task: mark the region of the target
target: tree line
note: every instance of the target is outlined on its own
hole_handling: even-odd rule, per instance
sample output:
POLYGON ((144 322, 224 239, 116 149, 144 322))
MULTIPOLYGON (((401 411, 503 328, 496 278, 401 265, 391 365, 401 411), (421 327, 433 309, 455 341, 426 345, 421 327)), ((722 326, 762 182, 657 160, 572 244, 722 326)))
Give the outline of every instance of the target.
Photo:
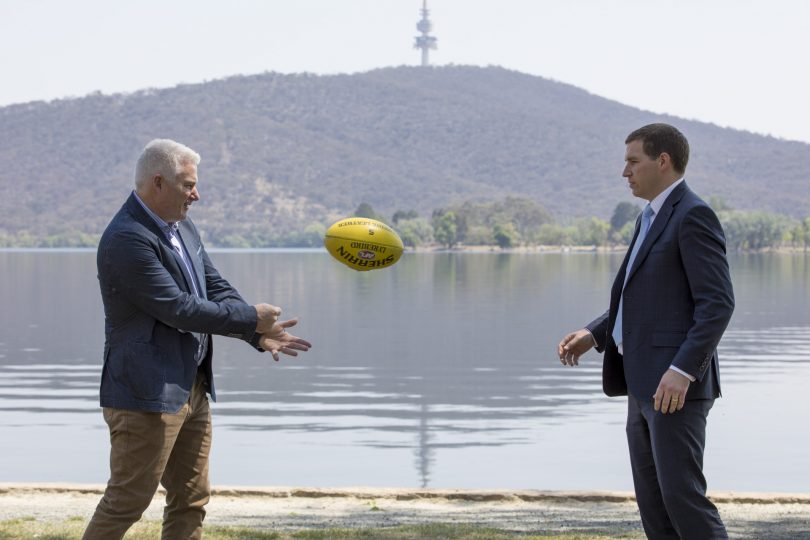
MULTIPOLYGON (((486 203, 467 202, 463 204, 434 210, 429 219, 421 216, 414 210, 396 211, 389 221, 377 213, 367 204, 361 204, 357 209, 355 215, 377 219, 388 223, 397 230, 406 246, 439 245, 450 249, 463 245, 485 245, 509 248, 524 246, 586 246, 601 247, 626 246, 631 242, 641 207, 628 201, 616 204, 610 219, 606 221, 596 217, 579 218, 569 223, 556 223, 546 209, 532 200, 516 197, 507 197, 502 201, 486 203)), ((709 203, 716 211, 724 229, 728 250, 759 250, 784 247, 808 249, 810 245, 810 217, 795 219, 785 215, 758 211, 744 211, 732 209, 720 198, 711 198, 709 203)))
MULTIPOLYGON (((580 246, 603 247, 627 246, 631 241, 641 207, 629 202, 619 202, 608 221, 593 217, 579 218, 567 223, 560 223, 540 204, 528 198, 507 197, 502 200, 491 202, 466 202, 433 210, 429 216, 422 216, 416 209, 396 210, 390 217, 379 214, 369 203, 361 203, 351 215, 376 219, 390 225, 398 232, 405 246, 413 248, 431 246, 453 249, 462 246, 491 246, 505 249, 538 246, 580 246)), ((757 211, 734 210, 720 198, 710 198, 709 203, 717 213, 725 232, 728 250, 759 250, 786 247, 808 250, 810 246, 810 217, 796 219, 786 215, 757 211)), ((222 232, 218 234, 202 234, 209 246, 232 248, 321 247, 328 223, 311 222, 302 229, 283 232, 257 228, 247 233, 222 232)), ((69 230, 56 235, 38 237, 26 231, 16 234, 0 231, 0 247, 96 247, 101 235, 69 230)))

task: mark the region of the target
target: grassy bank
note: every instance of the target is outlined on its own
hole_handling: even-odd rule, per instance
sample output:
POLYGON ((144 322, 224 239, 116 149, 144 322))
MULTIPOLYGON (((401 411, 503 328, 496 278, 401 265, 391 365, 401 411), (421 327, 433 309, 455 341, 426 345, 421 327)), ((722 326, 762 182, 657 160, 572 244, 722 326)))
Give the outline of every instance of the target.
MULTIPOLYGON (((503 540, 519 538, 525 540, 600 540, 611 538, 630 538, 622 536, 609 537, 575 533, 549 536, 527 535, 506 531, 468 525, 427 524, 423 525, 368 529, 320 529, 278 532, 240 527, 206 526, 204 530, 205 540, 367 540, 371 539, 392 540, 503 540)), ((0 521, 0 540, 80 540, 86 523, 84 518, 77 517, 57 522, 36 520, 32 518, 26 518, 0 521)), ((124 540, 153 540, 160 537, 160 521, 142 521, 135 524, 126 536, 124 540)))

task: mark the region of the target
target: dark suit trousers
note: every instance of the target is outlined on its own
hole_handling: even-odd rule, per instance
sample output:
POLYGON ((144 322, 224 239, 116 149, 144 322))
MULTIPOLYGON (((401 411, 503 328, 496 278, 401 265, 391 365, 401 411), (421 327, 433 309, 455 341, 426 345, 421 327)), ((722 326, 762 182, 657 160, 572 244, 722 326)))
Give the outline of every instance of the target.
POLYGON ((160 482, 167 490, 162 535, 162 540, 201 539, 206 504, 210 497, 208 465, 212 434, 210 409, 204 385, 205 376, 199 372, 188 401, 177 414, 144 412, 109 408, 104 408, 104 417, 109 427, 111 444, 110 464, 111 476, 104 494, 83 536, 84 540, 120 540, 132 524, 138 521, 151 502, 160 482))
POLYGON ((652 398, 642 401, 629 395, 628 405, 627 434, 636 496, 645 533, 652 540, 676 539, 697 540, 728 539, 724 525, 715 506, 706 496, 706 481, 702 471, 707 416, 715 400, 687 400, 682 410, 667 415, 654 411, 652 398))

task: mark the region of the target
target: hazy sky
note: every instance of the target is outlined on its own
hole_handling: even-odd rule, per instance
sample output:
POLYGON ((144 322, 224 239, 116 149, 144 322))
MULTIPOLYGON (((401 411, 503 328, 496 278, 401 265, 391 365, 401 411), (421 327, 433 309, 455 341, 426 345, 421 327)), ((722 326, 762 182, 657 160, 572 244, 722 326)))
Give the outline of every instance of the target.
MULTIPOLYGON (((439 49, 431 54, 434 64, 496 65, 576 85, 593 93, 640 108, 810 143, 810 0, 428 0, 439 49)), ((81 95, 96 91, 111 93, 269 71, 284 72, 349 73, 390 66, 419 64, 419 52, 412 48, 423 0, 0 0, 0 105, 81 95)))

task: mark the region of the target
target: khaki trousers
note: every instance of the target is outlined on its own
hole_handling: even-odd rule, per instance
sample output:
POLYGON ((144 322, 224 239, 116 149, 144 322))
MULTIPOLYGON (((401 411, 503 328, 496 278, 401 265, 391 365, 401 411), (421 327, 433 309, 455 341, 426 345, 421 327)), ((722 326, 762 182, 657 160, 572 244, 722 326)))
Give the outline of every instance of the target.
POLYGON ((110 463, 111 475, 104 494, 83 536, 83 540, 120 540, 132 524, 138 521, 151 502, 160 482, 167 492, 162 531, 162 540, 200 539, 202 535, 202 523, 205 516, 205 505, 211 496, 208 472, 212 433, 210 408, 203 384, 204 375, 198 375, 188 401, 177 414, 143 412, 109 408, 103 410, 105 420, 109 427, 111 444, 110 463))

